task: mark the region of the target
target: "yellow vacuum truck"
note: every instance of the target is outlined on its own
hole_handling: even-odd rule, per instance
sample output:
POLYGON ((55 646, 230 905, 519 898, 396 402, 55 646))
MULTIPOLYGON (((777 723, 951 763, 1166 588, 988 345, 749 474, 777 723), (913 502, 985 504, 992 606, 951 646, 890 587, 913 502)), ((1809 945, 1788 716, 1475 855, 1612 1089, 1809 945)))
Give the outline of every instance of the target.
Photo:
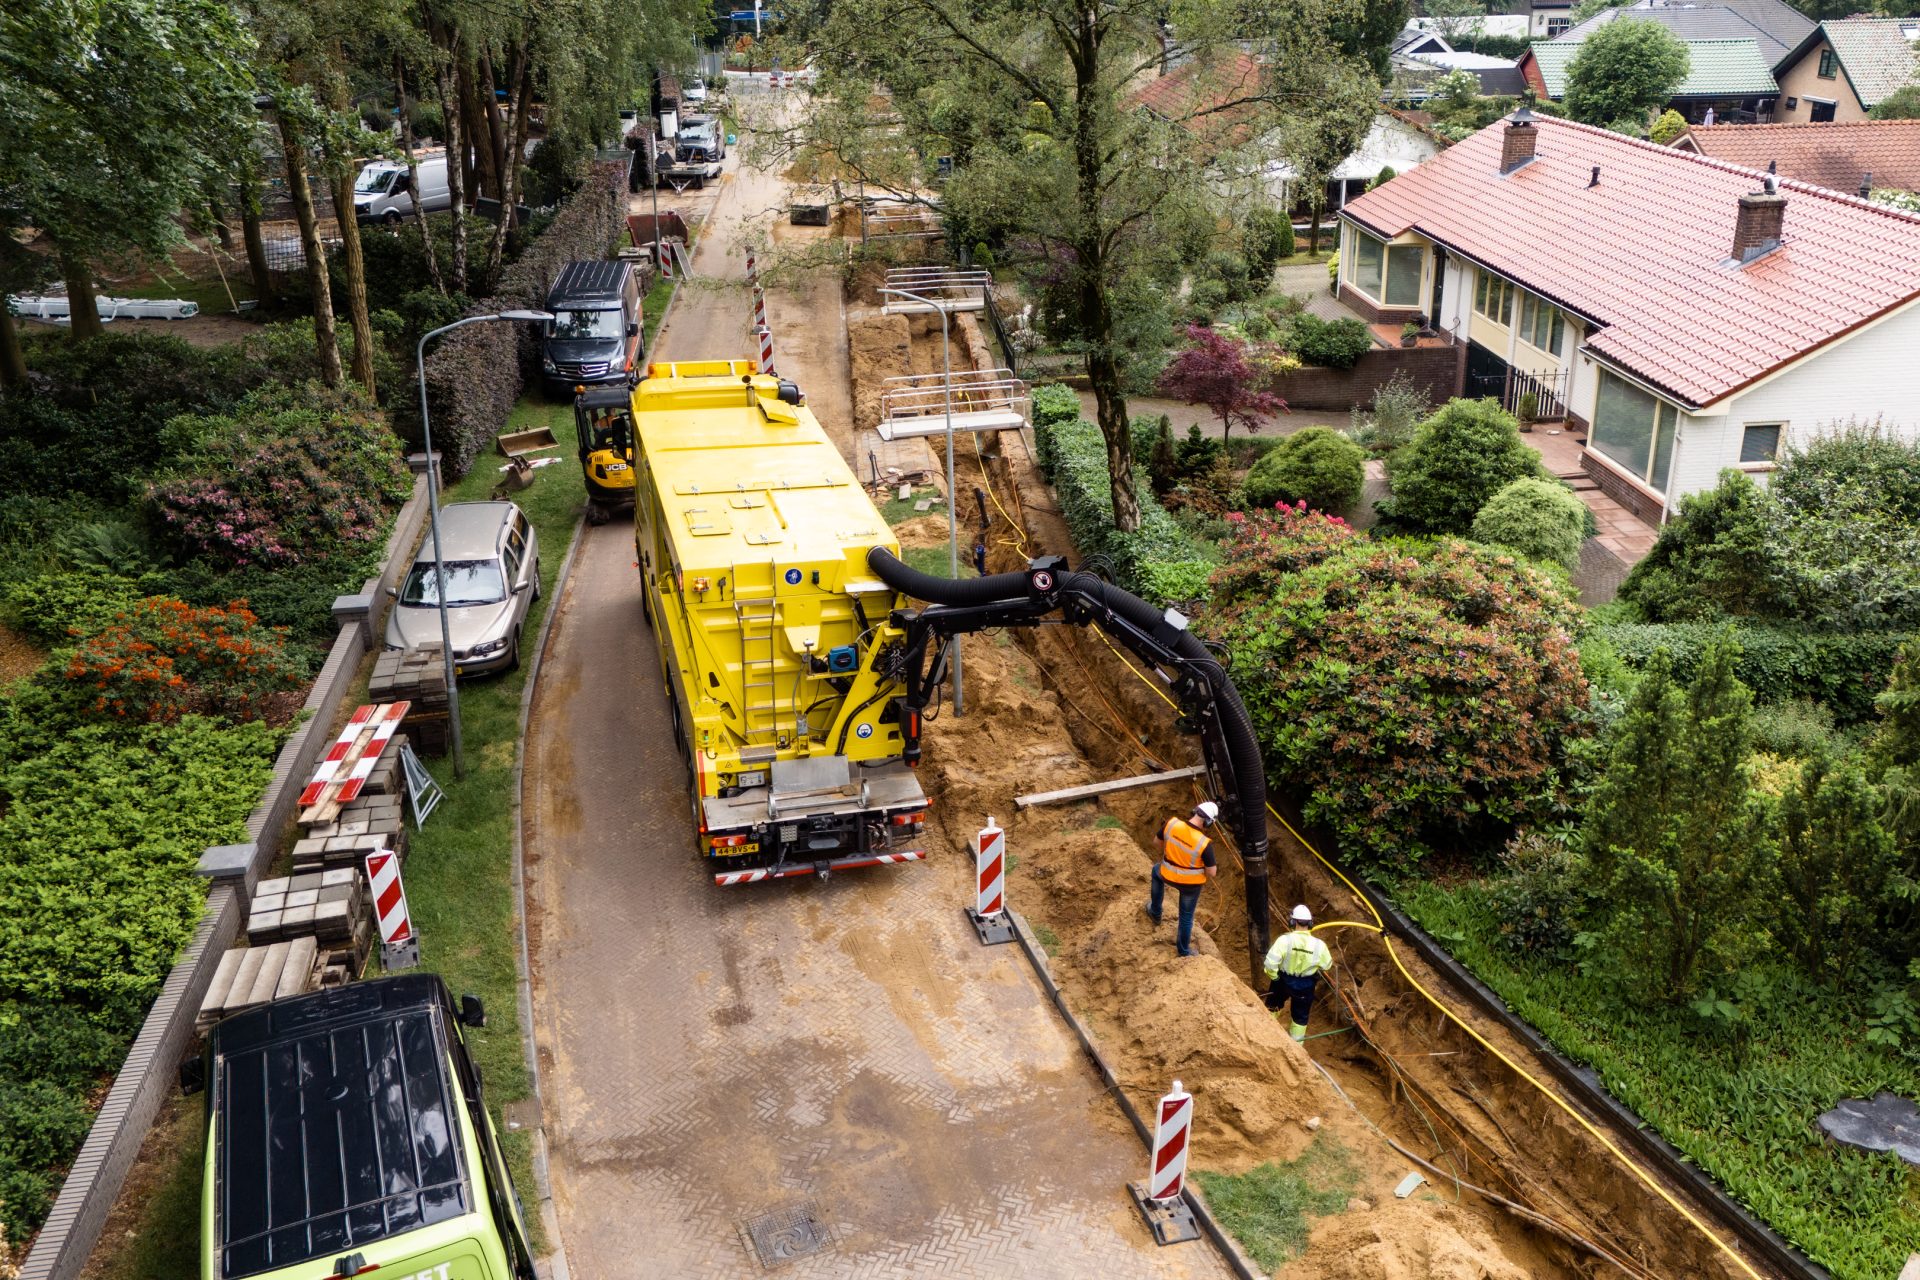
POLYGON ((906 600, 869 569, 869 552, 899 550, 889 528, 792 383, 758 373, 750 360, 654 363, 632 393, 637 561, 647 619, 655 629, 676 739, 687 760, 698 848, 721 885, 919 860, 927 800, 904 755, 919 726, 904 710, 904 632, 893 616, 906 600))

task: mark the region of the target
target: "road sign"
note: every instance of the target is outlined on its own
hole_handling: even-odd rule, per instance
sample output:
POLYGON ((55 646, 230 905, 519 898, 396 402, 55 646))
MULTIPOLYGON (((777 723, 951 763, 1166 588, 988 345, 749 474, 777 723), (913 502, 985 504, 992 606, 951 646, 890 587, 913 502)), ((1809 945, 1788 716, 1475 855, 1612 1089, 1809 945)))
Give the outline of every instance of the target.
POLYGON ((1005 876, 1006 832, 989 815, 986 826, 976 835, 976 904, 964 910, 984 946, 1012 941, 1014 934, 1012 922, 1006 909, 1004 884, 1005 876))
POLYGON ((398 856, 389 850, 376 850, 365 857, 365 867, 371 889, 375 913, 382 940, 384 965, 390 970, 414 967, 419 962, 418 939, 412 927, 402 884, 398 856))
POLYGON ((416 829, 422 827, 427 817, 444 796, 442 790, 412 749, 411 742, 402 745, 401 762, 416 829))
POLYGON ((1199 1228, 1183 1195, 1193 1113, 1193 1100, 1176 1078, 1171 1089, 1157 1104, 1155 1129, 1146 1183, 1129 1184, 1129 1190, 1160 1245, 1168 1245, 1198 1238, 1199 1228))

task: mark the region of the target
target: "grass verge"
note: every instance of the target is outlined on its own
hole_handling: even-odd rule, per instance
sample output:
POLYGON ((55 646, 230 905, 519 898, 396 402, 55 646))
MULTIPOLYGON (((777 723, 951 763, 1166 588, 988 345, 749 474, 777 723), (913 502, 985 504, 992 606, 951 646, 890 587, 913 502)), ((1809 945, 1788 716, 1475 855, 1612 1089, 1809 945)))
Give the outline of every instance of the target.
POLYGON ((1567 1056, 1596 1070, 1604 1085, 1731 1194, 1840 1280, 1873 1280, 1897 1274, 1920 1235, 1920 1174, 1890 1153, 1871 1153, 1828 1142, 1814 1124, 1816 1116, 1843 1099, 1888 1090, 1908 1098, 1920 1097, 1920 1064, 1911 1056, 1865 1043, 1865 1018, 1823 989, 1789 974, 1755 972, 1747 981, 1765 994, 1738 1002, 1738 1017, 1730 1026, 1710 1027, 1688 1006, 1635 1005, 1605 983, 1560 960, 1521 958, 1494 945, 1499 926, 1482 885, 1408 882, 1395 889, 1396 900, 1458 959, 1567 1056))
POLYGON ((656 335, 665 317, 669 303, 678 287, 678 278, 671 280, 657 278, 643 301, 643 345, 646 352, 651 353, 654 349, 656 335))
POLYGON ((1343 1209, 1359 1180, 1348 1151, 1336 1140, 1320 1134, 1300 1157, 1291 1163, 1269 1162, 1236 1176, 1201 1170, 1193 1174, 1217 1220, 1262 1267, 1273 1270, 1300 1253, 1308 1241, 1309 1216, 1321 1216, 1343 1209))

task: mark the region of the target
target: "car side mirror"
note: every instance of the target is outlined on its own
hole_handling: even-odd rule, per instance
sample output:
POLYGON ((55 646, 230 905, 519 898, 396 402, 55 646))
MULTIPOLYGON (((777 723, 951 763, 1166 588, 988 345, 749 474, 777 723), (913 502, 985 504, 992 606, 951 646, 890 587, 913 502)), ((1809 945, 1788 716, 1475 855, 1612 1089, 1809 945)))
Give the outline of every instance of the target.
POLYGON ((532 584, 530 578, 518 582, 513 585, 512 589, 515 594, 523 593, 529 590, 532 584))
POLYGON ((481 1028, 487 1025, 484 1006, 480 998, 471 994, 463 994, 460 999, 460 1005, 457 1021, 463 1026, 481 1028))
POLYGON ((629 323, 626 332, 628 337, 636 336, 640 333, 640 326, 636 323, 629 323))
POLYGON ((206 1066, 204 1057, 196 1056, 179 1064, 178 1073, 179 1088, 182 1094, 189 1095, 200 1092, 205 1088, 206 1066))
POLYGON ((389 586, 385 589, 385 593, 389 598, 397 600, 399 594, 397 586, 389 586))

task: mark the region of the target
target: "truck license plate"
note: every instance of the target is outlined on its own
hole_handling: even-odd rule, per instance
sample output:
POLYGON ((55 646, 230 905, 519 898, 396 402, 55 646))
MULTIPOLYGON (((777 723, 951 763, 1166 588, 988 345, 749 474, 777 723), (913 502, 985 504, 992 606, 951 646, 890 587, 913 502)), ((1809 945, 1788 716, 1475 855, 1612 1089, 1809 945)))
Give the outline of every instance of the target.
POLYGON ((740 844, 715 848, 713 852, 718 856, 739 856, 758 852, 760 848, 759 842, 748 842, 740 844))

